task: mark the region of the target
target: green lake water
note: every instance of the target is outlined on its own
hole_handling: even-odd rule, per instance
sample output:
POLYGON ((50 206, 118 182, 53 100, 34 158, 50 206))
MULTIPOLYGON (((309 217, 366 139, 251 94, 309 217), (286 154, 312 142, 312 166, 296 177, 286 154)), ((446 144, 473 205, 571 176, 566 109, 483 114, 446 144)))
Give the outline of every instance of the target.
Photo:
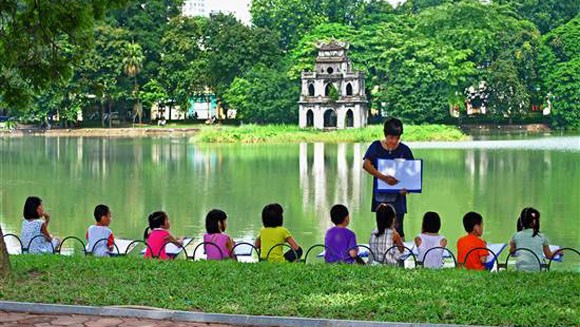
MULTIPOLYGON (((260 214, 264 204, 280 202, 285 210, 284 224, 303 247, 323 242, 325 230, 331 226, 328 211, 334 203, 346 204, 351 213, 351 228, 356 232, 359 243, 367 243, 370 232, 374 227, 374 217, 370 211, 372 178, 362 170, 362 158, 369 143, 343 144, 232 145, 194 144, 187 138, 114 138, 16 137, 0 139, 0 221, 4 232, 19 234, 24 200, 30 195, 41 196, 46 210, 53 216, 48 229, 54 235, 83 237, 87 226, 93 223, 92 212, 96 204, 105 203, 111 207, 113 214, 112 228, 117 238, 141 238, 150 212, 163 209, 170 215, 171 231, 175 236, 192 236, 198 240, 203 234, 205 214, 212 208, 220 208, 228 213, 228 233, 236 239, 253 240, 261 226, 260 214)), ((408 239, 420 232, 422 214, 429 210, 437 211, 442 217, 442 232, 449 240, 450 248, 455 250, 456 239, 464 233, 461 221, 464 213, 472 210, 480 212, 484 218, 484 239, 491 243, 507 243, 515 230, 517 216, 524 206, 535 206, 542 214, 542 230, 553 244, 580 249, 580 136, 545 136, 461 142, 408 143, 416 157, 424 160, 423 193, 408 196, 409 212, 405 219, 405 231, 408 239)))

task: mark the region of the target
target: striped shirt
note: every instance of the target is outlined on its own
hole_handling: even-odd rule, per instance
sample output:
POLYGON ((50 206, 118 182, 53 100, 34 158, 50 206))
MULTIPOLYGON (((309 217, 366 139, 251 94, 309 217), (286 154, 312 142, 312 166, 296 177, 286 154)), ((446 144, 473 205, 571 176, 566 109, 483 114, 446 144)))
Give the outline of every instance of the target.
POLYGON ((387 229, 382 235, 376 236, 376 233, 378 233, 378 229, 374 229, 370 236, 369 243, 369 247, 376 258, 373 258, 373 255, 369 255, 368 263, 376 262, 381 263, 396 264, 400 256, 400 251, 396 248, 391 248, 395 245, 393 241, 393 229, 387 229), (385 252, 390 248, 392 249, 387 253, 385 259, 385 252))

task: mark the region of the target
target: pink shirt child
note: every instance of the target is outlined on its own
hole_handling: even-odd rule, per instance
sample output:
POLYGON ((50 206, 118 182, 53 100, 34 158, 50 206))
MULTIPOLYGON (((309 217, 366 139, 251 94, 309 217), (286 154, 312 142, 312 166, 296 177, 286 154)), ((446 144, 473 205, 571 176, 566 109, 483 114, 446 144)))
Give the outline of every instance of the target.
POLYGON ((152 230, 147 239, 147 244, 149 245, 146 250, 144 257, 147 258, 151 258, 153 253, 154 257, 155 256, 159 255, 159 258, 166 260, 171 259, 166 253, 165 245, 167 244, 167 239, 169 238, 170 234, 168 230, 161 228, 156 228, 152 230))
POLYGON ((227 244, 230 239, 229 235, 223 233, 219 233, 207 234, 207 232, 204 236, 204 242, 209 243, 213 243, 217 245, 217 247, 211 244, 205 244, 205 249, 207 256, 207 260, 220 260, 229 258, 233 257, 227 247, 227 244))

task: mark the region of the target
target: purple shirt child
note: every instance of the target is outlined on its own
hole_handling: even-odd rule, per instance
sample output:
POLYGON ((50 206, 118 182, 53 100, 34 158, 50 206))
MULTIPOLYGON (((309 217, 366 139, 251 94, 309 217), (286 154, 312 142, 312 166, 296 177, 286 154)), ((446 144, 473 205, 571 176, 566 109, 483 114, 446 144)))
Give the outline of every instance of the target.
POLYGON ((349 229, 344 227, 335 227, 330 228, 326 233, 325 240, 326 251, 325 249, 325 261, 328 263, 342 262, 351 264, 355 262, 355 259, 350 256, 348 252, 357 245, 355 233, 349 229))

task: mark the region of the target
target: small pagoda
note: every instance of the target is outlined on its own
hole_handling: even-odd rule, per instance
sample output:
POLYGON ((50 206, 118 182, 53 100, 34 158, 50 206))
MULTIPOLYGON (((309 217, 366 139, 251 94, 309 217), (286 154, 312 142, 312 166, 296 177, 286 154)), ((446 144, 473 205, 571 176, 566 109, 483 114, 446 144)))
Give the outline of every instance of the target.
POLYGON ((301 93, 299 102, 299 124, 300 128, 311 127, 320 129, 331 128, 343 129, 352 127, 357 128, 366 126, 368 117, 368 103, 365 91, 365 81, 363 72, 352 70, 352 64, 347 55, 349 43, 334 40, 328 43, 318 43, 316 46, 318 50, 318 55, 315 61, 315 68, 313 72, 303 71, 301 75, 301 93))

